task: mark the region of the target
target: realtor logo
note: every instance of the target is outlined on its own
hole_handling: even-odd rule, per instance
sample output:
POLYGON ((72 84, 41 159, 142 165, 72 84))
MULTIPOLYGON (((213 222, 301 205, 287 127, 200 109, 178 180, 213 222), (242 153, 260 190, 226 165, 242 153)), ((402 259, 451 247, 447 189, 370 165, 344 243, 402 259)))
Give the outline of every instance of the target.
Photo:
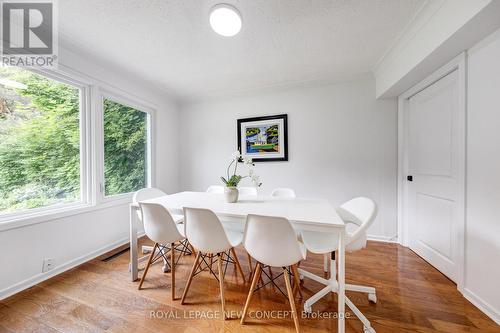
POLYGON ((27 67, 55 67, 57 64, 57 32, 55 2, 50 0, 39 1, 35 0, 28 1, 16 0, 1 0, 1 16, 2 20, 1 27, 2 31, 1 56, 3 65, 27 67))

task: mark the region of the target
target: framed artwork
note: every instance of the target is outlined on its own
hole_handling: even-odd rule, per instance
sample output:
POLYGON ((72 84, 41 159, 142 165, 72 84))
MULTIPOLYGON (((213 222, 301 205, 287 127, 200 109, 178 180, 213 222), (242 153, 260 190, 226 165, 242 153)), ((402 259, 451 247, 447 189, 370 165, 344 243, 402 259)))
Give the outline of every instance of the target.
POLYGON ((243 157, 251 157, 255 162, 276 161, 288 161, 288 149, 287 114, 259 117, 240 119, 237 120, 238 140, 238 148, 243 157))

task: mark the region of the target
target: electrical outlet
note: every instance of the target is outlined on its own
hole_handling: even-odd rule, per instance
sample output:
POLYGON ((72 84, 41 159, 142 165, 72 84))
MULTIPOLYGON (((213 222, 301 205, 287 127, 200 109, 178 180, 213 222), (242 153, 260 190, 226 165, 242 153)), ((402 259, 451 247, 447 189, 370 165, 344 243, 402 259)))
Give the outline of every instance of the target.
POLYGON ((42 272, 46 272, 52 270, 54 267, 54 259, 52 258, 45 258, 43 261, 43 263, 42 272))

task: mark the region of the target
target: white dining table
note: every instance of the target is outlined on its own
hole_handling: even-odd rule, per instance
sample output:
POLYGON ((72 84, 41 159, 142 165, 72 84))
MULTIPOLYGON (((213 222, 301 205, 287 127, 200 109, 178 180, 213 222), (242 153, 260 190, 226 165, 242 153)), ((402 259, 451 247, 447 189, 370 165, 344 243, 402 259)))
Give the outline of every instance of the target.
MULTIPOLYGON (((226 203, 223 194, 200 192, 181 192, 144 201, 144 202, 159 203, 169 210, 173 214, 183 214, 183 207, 201 208, 210 209, 218 216, 225 221, 233 221, 237 223, 244 223, 248 214, 253 214, 284 217, 288 219, 296 230, 339 232, 338 262, 338 332, 344 333, 345 329, 345 225, 332 205, 326 199, 294 198, 281 198, 265 196, 240 196, 237 203, 226 203)), ((136 281, 138 277, 138 253, 137 244, 139 221, 136 211, 141 209, 137 203, 131 203, 130 208, 130 268, 132 281, 136 281)))

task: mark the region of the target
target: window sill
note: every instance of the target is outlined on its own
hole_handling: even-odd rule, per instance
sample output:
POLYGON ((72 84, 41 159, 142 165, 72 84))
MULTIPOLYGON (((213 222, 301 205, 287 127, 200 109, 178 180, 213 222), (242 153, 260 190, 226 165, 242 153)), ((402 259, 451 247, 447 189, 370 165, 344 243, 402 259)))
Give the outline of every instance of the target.
POLYGON ((91 212, 122 205, 128 205, 132 200, 127 197, 105 202, 98 205, 84 204, 77 204, 69 206, 52 209, 44 211, 32 212, 33 213, 27 212, 21 213, 4 220, 0 219, 0 233, 9 230, 52 221, 70 216, 91 212))

